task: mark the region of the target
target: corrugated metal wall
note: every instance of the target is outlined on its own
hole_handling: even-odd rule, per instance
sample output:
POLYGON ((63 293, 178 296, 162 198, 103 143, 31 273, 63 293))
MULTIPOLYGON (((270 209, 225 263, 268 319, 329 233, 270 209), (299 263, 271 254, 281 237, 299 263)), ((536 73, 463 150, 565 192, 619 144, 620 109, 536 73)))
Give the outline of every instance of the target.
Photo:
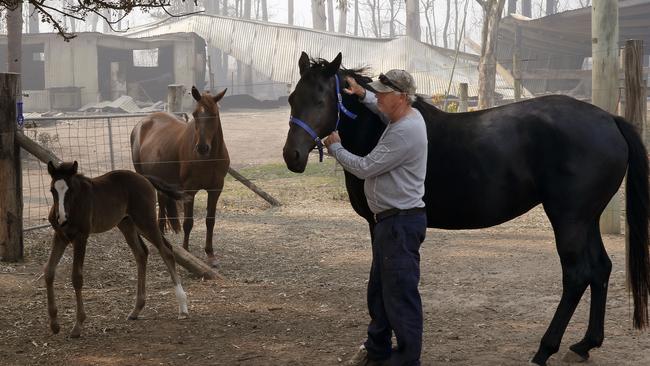
MULTIPOLYGON (((299 78, 297 61, 302 51, 312 56, 332 60, 339 51, 343 53, 343 65, 348 68, 369 66, 374 74, 394 68, 407 70, 413 74, 418 86, 418 92, 424 94, 443 94, 448 87, 454 60, 436 48, 406 37, 400 37, 393 39, 370 39, 325 32, 304 28, 271 23, 200 14, 181 18, 173 18, 135 29, 127 34, 132 37, 144 37, 179 32, 194 32, 204 38, 208 44, 251 66, 256 71, 274 81, 295 85, 299 78)), ((478 84, 478 68, 475 60, 459 59, 455 69, 450 94, 456 94, 457 83, 464 82, 469 83, 469 96, 477 96, 478 84)), ((497 74, 497 92, 508 98, 513 98, 512 88, 497 74)))

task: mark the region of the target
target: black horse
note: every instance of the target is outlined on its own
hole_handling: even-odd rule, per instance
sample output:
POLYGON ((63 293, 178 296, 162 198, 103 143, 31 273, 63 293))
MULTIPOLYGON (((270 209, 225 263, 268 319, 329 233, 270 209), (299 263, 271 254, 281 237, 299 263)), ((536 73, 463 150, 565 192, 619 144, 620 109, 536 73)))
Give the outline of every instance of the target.
MULTIPOLYGON (((648 237, 648 160, 646 150, 633 126, 624 120, 592 105, 565 96, 553 95, 470 113, 445 113, 419 98, 413 105, 425 118, 429 143, 425 201, 429 227, 448 229, 470 229, 490 227, 515 218, 541 203, 552 225, 563 272, 563 290, 560 302, 532 362, 543 366, 550 356, 558 351, 563 334, 587 286, 591 286, 591 305, 588 329, 583 339, 569 348, 586 360, 591 349, 601 346, 604 338, 604 320, 608 282, 611 270, 611 262, 605 250, 599 230, 599 217, 621 184, 627 169, 626 200, 630 242, 628 258, 630 283, 634 304, 633 324, 637 328, 644 328, 648 322, 647 301, 649 288, 648 237)), ((343 104, 359 117, 354 120, 338 111, 336 80, 350 76, 363 86, 371 80, 363 74, 364 69, 348 70, 341 68, 341 53, 331 62, 311 59, 303 52, 299 61, 301 77, 289 99, 293 119, 304 120, 319 137, 327 136, 333 129, 340 114, 339 131, 343 146, 354 154, 365 156, 374 148, 384 128, 378 117, 359 102, 356 96, 343 95, 343 104)), ((292 172, 303 172, 310 152, 316 144, 305 128, 293 123, 289 130, 283 154, 286 165, 292 172)), ((350 201, 355 211, 368 221, 372 235, 374 221, 364 196, 363 181, 346 172, 345 179, 350 201)))

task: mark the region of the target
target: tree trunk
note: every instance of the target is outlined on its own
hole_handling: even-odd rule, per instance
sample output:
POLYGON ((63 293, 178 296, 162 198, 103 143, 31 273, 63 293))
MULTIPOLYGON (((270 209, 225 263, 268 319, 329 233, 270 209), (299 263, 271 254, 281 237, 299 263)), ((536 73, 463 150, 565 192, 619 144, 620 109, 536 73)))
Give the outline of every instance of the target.
POLYGON ((484 9, 484 19, 482 31, 482 36, 481 55, 479 61, 479 87, 478 94, 479 99, 478 106, 480 110, 494 106, 494 96, 496 72, 496 54, 498 34, 498 29, 505 0, 487 0, 484 9))
MULTIPOLYGON (((22 26, 23 22, 22 11, 22 0, 18 2, 17 7, 13 10, 7 9, 6 17, 7 25, 7 52, 8 72, 13 73, 21 73, 22 43, 22 26)), ((20 89, 21 82, 19 82, 18 84, 20 89)))
POLYGON ((325 7, 325 3, 324 5, 325 0, 312 0, 312 16, 313 28, 319 30, 326 30, 326 22, 325 7))
POLYGON ((34 6, 30 4, 29 7, 29 24, 28 22, 29 33, 39 33, 40 31, 39 29, 40 21, 38 13, 35 11, 35 7, 34 6))
POLYGON ((458 43, 458 36, 459 28, 458 24, 459 20, 458 7, 458 0, 454 0, 454 11, 455 9, 454 17, 455 15, 454 22, 454 44, 453 48, 455 48, 458 43))
POLYGON ((390 0, 390 14, 389 31, 389 35, 391 38, 395 37, 395 5, 395 0, 390 0))
POLYGON ((334 27, 334 7, 333 2, 336 0, 327 0, 327 17, 328 29, 331 33, 336 31, 334 27))
POLYGON ((355 4, 354 21, 354 35, 357 36, 358 36, 359 21, 359 0, 355 0, 355 4))
POLYGON ((288 0, 288 23, 289 25, 293 25, 294 23, 294 0, 288 0))
POLYGON ((344 34, 346 34, 347 30, 347 19, 348 5, 348 1, 346 0, 340 0, 339 9, 339 19, 338 32, 344 34))
POLYGON ((555 14, 556 8, 556 0, 546 0, 546 13, 547 17, 549 15, 555 14))
POLYGON ((421 32, 420 27, 419 1, 420 0, 405 0, 406 4, 406 32, 408 36, 414 39, 419 41, 421 32))
MULTIPOLYGON (((253 93, 253 73, 251 65, 244 65, 242 62, 243 73, 243 77, 244 89, 247 94, 252 95, 253 93)), ((244 0, 244 4, 243 17, 246 19, 250 19, 251 15, 251 0, 244 0)))
POLYGON ((427 25, 427 31, 428 35, 429 43, 433 45, 435 44, 435 39, 433 38, 432 29, 431 19, 430 17, 429 10, 431 10, 431 14, 435 21, 435 12, 433 11, 434 7, 433 7, 431 2, 428 0, 425 4, 424 14, 427 25))
POLYGON ((531 18, 532 12, 531 0, 522 0, 522 15, 531 18))
POLYGON ((447 0, 446 3, 446 16, 445 23, 443 29, 443 46, 444 48, 448 48, 448 30, 449 22, 451 17, 450 12, 451 6, 450 1, 452 0, 447 0))
POLYGON ((267 0, 261 0, 262 16, 262 20, 264 21, 268 21, 268 11, 267 0))
POLYGON ((251 19, 251 0, 244 0, 243 13, 243 18, 247 19, 251 19))
POLYGON ((508 0, 508 8, 507 12, 508 14, 512 14, 517 13, 517 0, 508 0))

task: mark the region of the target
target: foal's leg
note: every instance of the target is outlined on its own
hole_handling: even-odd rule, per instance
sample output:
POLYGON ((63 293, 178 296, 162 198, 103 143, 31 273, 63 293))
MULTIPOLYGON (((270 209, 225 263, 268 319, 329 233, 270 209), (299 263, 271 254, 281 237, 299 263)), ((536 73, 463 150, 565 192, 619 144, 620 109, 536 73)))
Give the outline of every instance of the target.
POLYGON ((181 285, 180 279, 175 268, 175 261, 171 247, 156 226, 154 220, 145 219, 138 217, 133 217, 134 222, 139 232, 158 249, 161 256, 167 267, 175 287, 175 291, 179 305, 179 319, 183 319, 188 318, 187 297, 181 285))
MULTIPOLYGON (((589 351, 594 348, 601 346, 604 339, 604 324, 608 283, 611 271, 612 265, 604 247, 600 233, 598 221, 592 226, 589 236, 589 259, 591 266, 591 273, 592 275, 590 283, 591 295, 591 302, 589 324, 584 338, 579 342, 569 348, 580 357, 577 361, 586 361, 589 357, 589 351)), ((570 353, 567 354, 566 360, 571 360, 570 353)))
POLYGON ((138 317, 145 304, 146 296, 146 268, 148 256, 148 249, 138 234, 137 230, 132 220, 127 217, 121 221, 118 227, 123 234, 127 243, 131 249, 136 260, 138 276, 137 281, 136 302, 133 310, 128 317, 129 320, 136 320, 138 317))
POLYGON ((554 228, 556 240, 556 245, 560 258, 563 276, 563 290, 560 302, 549 326, 541 341, 540 347, 532 360, 533 364, 545 365, 548 358, 559 350, 561 341, 567 326, 591 278, 591 273, 588 255, 587 236, 589 229, 588 224, 568 221, 557 223, 549 216, 554 228))
POLYGON ((158 209, 158 224, 159 228, 162 233, 165 233, 165 229, 167 213, 166 211, 167 203, 168 198, 162 193, 158 192, 157 191, 158 209))
POLYGON ((53 286, 53 282, 55 278, 55 274, 56 268, 68 244, 68 241, 57 233, 55 233, 53 237, 52 248, 48 261, 44 269, 44 274, 47 291, 48 310, 50 326, 53 333, 56 334, 60 331, 60 327, 58 323, 57 316, 58 311, 56 306, 53 286))
POLYGON ((193 227, 193 216, 194 200, 195 196, 194 196, 196 192, 192 192, 184 203, 184 211, 183 228, 184 236, 183 243, 183 247, 185 250, 189 250, 189 239, 191 231, 193 227))
POLYGON ((207 211, 206 224, 206 236, 205 251, 207 255, 207 260, 208 264, 212 267, 217 267, 218 265, 214 252, 212 243, 213 239, 213 233, 215 222, 216 208, 217 202, 221 192, 220 190, 216 191, 208 191, 207 211))
POLYGON ((83 275, 83 266, 87 241, 87 236, 83 235, 79 235, 73 242, 73 247, 74 253, 73 258, 72 283, 75 291, 76 303, 76 322, 70 334, 70 338, 78 338, 81 334, 82 327, 86 317, 82 297, 83 275))

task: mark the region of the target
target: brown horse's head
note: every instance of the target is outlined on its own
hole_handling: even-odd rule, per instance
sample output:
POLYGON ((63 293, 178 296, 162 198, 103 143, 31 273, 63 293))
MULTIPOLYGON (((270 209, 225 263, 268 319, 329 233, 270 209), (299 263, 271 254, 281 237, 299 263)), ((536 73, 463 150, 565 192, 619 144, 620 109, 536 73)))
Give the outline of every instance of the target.
POLYGON ((48 164, 48 172, 52 179, 50 188, 53 198, 53 212, 56 216, 50 219, 56 219, 52 224, 61 227, 65 225, 70 217, 71 210, 78 205, 77 201, 79 198, 80 183, 78 179, 73 179, 77 176, 78 164, 75 160, 73 163, 62 163, 59 167, 55 167, 51 160, 48 164))
POLYGON ((193 112, 194 122, 195 122, 194 149, 200 156, 207 157, 213 147, 213 141, 220 129, 220 121, 218 101, 222 99, 228 89, 225 89, 213 97, 210 93, 200 93, 197 88, 192 86, 192 96, 197 102, 196 108, 193 112))

